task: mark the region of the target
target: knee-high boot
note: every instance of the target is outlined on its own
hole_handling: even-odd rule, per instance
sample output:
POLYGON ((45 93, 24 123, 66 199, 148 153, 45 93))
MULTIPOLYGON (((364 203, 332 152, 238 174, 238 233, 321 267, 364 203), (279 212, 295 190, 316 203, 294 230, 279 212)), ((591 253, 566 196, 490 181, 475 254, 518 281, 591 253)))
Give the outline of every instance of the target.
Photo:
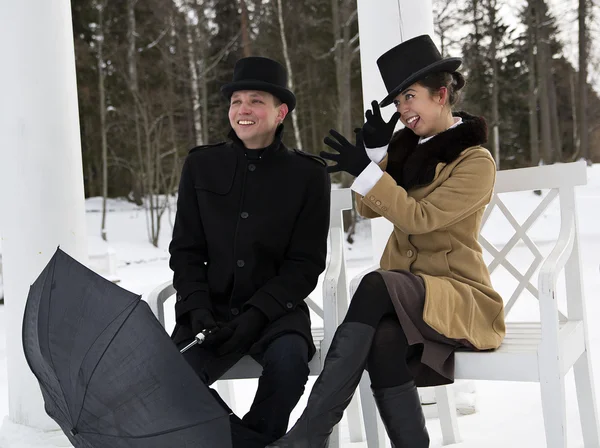
POLYGON ((340 325, 336 332, 326 357, 323 370, 314 385, 308 400, 307 406, 299 420, 287 434, 266 448, 325 448, 332 431, 336 424, 341 420, 344 411, 350 402, 363 374, 375 331, 373 327, 364 323, 348 322, 340 325))
POLYGON ((388 388, 373 389, 373 393, 377 406, 393 448, 429 448, 429 438, 425 423, 425 419, 421 405, 417 389, 413 381, 410 381, 402 385, 388 388))

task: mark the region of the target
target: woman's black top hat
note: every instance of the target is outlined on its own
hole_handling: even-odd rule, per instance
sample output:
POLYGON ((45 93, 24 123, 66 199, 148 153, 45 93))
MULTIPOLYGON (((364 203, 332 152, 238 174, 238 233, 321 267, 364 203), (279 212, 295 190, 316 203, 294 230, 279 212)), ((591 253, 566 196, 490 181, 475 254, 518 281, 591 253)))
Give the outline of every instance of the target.
POLYGON ((295 108, 296 102, 296 97, 291 91, 287 89, 287 74, 285 68, 275 60, 263 57, 246 57, 237 61, 234 68, 233 79, 231 83, 226 84, 221 87, 221 91, 229 100, 235 91, 244 90, 252 90, 265 91, 272 94, 288 106, 290 112, 295 108))
POLYGON ((428 75, 435 72, 454 72, 463 63, 461 58, 443 58, 429 35, 422 35, 403 42, 388 51, 378 58, 377 63, 388 94, 380 103, 381 108, 391 104, 396 96, 408 87, 428 75))

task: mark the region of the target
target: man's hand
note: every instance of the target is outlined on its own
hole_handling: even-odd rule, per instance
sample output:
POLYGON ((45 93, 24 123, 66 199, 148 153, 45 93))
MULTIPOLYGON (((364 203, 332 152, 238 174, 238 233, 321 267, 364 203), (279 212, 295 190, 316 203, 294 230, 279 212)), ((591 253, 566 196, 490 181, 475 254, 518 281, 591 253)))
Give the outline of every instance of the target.
POLYGON ((204 330, 209 330, 213 333, 218 327, 213 314, 209 309, 204 308, 192 309, 194 310, 189 311, 189 315, 190 325, 194 335, 196 335, 204 330))
POLYGON ((366 152, 363 141, 362 132, 360 129, 355 130, 356 136, 356 144, 352 145, 346 138, 332 128, 329 133, 338 141, 335 141, 329 137, 325 137, 323 142, 340 154, 334 154, 325 152, 321 152, 320 157, 336 162, 338 164, 327 167, 327 171, 331 173, 340 171, 344 171, 354 176, 358 176, 371 162, 366 152))
POLYGON ((257 308, 251 307, 229 323, 215 334, 215 339, 222 340, 224 335, 228 336, 227 340, 217 349, 217 355, 222 356, 235 352, 246 353, 257 340, 268 321, 267 317, 257 308))
POLYGON ((398 121, 400 116, 399 112, 394 113, 389 122, 385 122, 382 117, 379 105, 377 101, 371 102, 372 110, 368 110, 365 115, 366 121, 363 127, 363 133, 364 143, 367 148, 380 148, 388 145, 394 132, 395 127, 398 121))

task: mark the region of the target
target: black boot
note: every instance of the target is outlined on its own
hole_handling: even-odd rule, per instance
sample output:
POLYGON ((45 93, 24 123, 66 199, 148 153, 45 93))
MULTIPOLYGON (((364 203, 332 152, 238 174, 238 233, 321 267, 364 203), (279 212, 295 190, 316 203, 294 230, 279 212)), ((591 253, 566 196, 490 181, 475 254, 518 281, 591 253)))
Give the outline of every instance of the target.
POLYGON ((393 448, 428 448, 430 442, 420 401, 417 389, 413 381, 410 381, 402 385, 388 388, 377 389, 373 389, 373 393, 377 406, 393 448))
POLYGON ((319 376, 311 391, 306 408, 300 418, 291 430, 282 438, 266 448, 325 448, 334 427, 341 420, 344 411, 350 402, 363 374, 375 331, 370 325, 356 322, 348 322, 339 326, 335 334, 330 348, 327 354, 323 370, 319 376))

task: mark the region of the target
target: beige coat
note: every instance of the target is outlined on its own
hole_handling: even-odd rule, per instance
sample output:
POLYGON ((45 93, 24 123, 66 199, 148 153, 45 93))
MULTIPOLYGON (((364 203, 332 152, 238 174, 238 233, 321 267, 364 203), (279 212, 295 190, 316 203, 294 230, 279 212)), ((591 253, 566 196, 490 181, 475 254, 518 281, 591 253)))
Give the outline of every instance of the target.
MULTIPOLYGON (((491 199, 495 180, 496 166, 489 152, 481 146, 473 146, 464 150, 450 163, 437 163, 433 180, 430 184, 407 191, 398 185, 392 176, 386 172, 366 196, 356 195, 357 211, 366 218, 383 216, 395 225, 381 259, 381 268, 388 270, 408 270, 422 277, 426 286, 424 321, 438 332, 452 339, 466 339, 478 349, 491 349, 499 347, 505 335, 503 300, 491 285, 489 272, 484 262, 478 236, 484 209, 491 199)), ((388 160, 387 155, 380 165, 385 171, 388 160)))

